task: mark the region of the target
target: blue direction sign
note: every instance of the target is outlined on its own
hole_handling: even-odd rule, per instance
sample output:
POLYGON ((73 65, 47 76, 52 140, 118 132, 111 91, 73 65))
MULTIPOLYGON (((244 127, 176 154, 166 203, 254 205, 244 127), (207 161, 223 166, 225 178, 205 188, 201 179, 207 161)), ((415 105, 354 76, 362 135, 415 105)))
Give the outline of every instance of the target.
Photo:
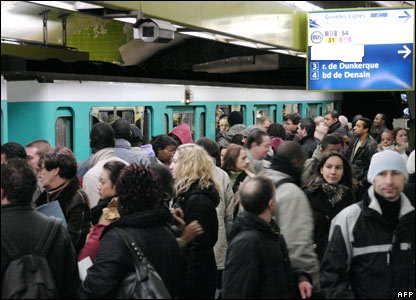
POLYGON ((309 12, 308 16, 309 20, 308 40, 307 87, 308 91, 337 91, 412 90, 414 86, 414 8, 389 8, 385 9, 371 9, 309 12))

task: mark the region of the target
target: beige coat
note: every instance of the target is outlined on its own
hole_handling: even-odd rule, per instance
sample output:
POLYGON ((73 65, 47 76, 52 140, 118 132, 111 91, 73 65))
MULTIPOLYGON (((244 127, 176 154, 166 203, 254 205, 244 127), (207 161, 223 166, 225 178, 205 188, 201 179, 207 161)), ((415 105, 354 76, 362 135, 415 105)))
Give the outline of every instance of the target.
POLYGON ((217 210, 218 224, 218 238, 217 242, 214 247, 214 250, 217 267, 218 270, 223 270, 225 266, 225 262, 228 245, 226 237, 226 230, 227 226, 231 224, 233 216, 233 193, 232 188, 228 174, 225 171, 218 167, 216 167, 214 176, 221 188, 221 191, 219 191, 220 198, 220 202, 216 209, 217 210))

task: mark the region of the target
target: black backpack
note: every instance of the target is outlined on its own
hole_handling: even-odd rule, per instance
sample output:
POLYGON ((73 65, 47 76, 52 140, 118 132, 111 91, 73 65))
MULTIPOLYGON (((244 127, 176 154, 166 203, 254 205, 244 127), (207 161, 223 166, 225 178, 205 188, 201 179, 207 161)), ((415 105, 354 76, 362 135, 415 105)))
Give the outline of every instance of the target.
POLYGON ((12 239, 8 239, 2 235, 1 238, 1 246, 6 252, 12 260, 2 277, 1 284, 1 299, 48 299, 57 298, 58 294, 56 284, 48 263, 46 256, 50 248, 61 225, 61 220, 53 217, 50 217, 43 233, 34 250, 31 254, 21 256, 19 248, 12 239))

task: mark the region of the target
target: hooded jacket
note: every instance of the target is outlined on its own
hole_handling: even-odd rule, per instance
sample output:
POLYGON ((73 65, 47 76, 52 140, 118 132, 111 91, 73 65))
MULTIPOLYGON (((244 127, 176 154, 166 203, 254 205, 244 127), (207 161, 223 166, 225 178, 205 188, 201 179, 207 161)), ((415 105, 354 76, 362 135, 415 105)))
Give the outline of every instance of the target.
POLYGON ((186 245, 185 251, 186 259, 186 274, 184 280, 184 288, 185 294, 178 296, 181 298, 214 298, 216 286, 216 276, 217 270, 214 252, 214 245, 216 244, 218 235, 218 222, 216 209, 220 200, 218 192, 212 184, 208 189, 203 189, 199 186, 199 182, 194 182, 188 190, 188 191, 180 195, 175 201, 175 206, 182 208, 184 215, 184 220, 187 225, 196 219, 204 230, 203 234, 196 237, 193 241, 186 245))
POLYGON ((223 276, 223 299, 265 299, 269 298, 278 299, 288 299, 295 298, 299 295, 296 291, 296 284, 300 275, 308 276, 303 270, 291 267, 285 240, 279 229, 278 225, 272 220, 270 224, 253 214, 245 211, 238 215, 229 230, 227 235, 229 243, 226 265, 223 276))
POLYGON ((192 135, 191 132, 190 128, 188 124, 184 123, 174 128, 173 129, 169 134, 173 134, 177 136, 180 140, 183 143, 181 144, 193 143, 192 135))

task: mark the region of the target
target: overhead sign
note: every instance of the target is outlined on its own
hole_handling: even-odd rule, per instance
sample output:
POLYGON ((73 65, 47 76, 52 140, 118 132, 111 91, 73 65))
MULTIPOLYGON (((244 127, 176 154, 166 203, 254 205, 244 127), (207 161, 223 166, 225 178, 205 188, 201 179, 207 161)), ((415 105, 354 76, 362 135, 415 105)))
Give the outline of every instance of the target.
POLYGON ((308 12, 308 40, 307 83, 307 91, 349 91, 412 90, 414 86, 414 8, 385 8, 379 9, 340 10, 308 12))

